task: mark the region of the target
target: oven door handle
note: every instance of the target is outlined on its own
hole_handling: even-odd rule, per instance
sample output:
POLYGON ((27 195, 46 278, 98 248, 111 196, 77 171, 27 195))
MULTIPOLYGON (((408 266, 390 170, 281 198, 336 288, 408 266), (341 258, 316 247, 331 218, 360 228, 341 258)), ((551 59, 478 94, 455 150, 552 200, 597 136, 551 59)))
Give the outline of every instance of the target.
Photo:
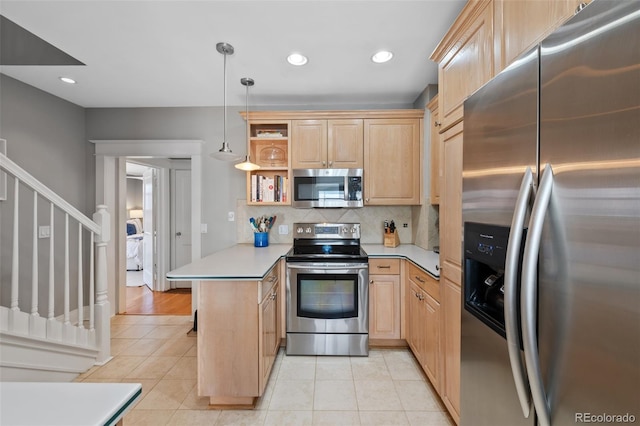
POLYGON ((343 270, 359 270, 368 269, 368 263, 333 263, 329 264, 325 263, 287 263, 286 265, 288 269, 311 270, 334 270, 338 269, 343 270))

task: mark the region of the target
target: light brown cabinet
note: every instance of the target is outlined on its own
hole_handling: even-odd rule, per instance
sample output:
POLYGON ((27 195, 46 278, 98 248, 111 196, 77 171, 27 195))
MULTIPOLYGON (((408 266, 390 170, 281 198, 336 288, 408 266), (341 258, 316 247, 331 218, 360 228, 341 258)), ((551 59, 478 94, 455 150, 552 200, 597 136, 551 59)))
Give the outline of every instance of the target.
POLYGON ((455 280, 462 275, 460 269, 450 264, 444 264, 441 277, 442 283, 442 307, 443 313, 441 330, 443 337, 443 372, 444 380, 441 386, 441 397, 445 405, 456 422, 459 423, 460 415, 460 350, 461 328, 461 295, 460 282, 455 280))
POLYGON ((407 299, 406 304, 408 311, 408 327, 406 338, 418 361, 435 388, 440 389, 441 342, 440 297, 440 283, 412 263, 407 262, 406 266, 407 276, 407 299))
POLYGON ((292 120, 292 168, 363 168, 363 119, 356 119, 311 120, 292 120))
POLYGON ((365 189, 364 193, 365 205, 417 205, 422 203, 422 152, 423 140, 422 119, 364 119, 364 168, 365 172, 364 183, 365 189))
POLYGON ((495 56, 498 61, 496 65, 496 74, 510 64, 519 56, 531 48, 573 15, 581 0, 564 0, 548 1, 494 0, 495 6, 495 34, 499 41, 498 48, 495 56))
POLYGON ((441 126, 439 119, 438 97, 437 95, 426 105, 430 112, 430 118, 429 122, 430 130, 430 204, 439 206, 441 190, 440 184, 442 179, 442 157, 443 153, 442 144, 442 139, 439 133, 441 126))
POLYGON ((441 248, 440 255, 441 265, 445 260, 457 266, 461 266, 462 246, 462 178, 463 156, 463 123, 461 122, 442 134, 443 148, 443 175, 441 204, 443 208, 440 215, 440 244, 441 248))
POLYGON ((376 344, 375 340, 384 339, 400 339, 401 335, 401 322, 400 259, 382 258, 369 258, 369 336, 371 344, 376 344))
POLYGON ((257 397, 263 394, 278 350, 280 339, 280 328, 278 323, 280 271, 278 262, 261 281, 201 281, 199 289, 198 311, 199 323, 197 336, 198 362, 198 395, 209 397, 210 404, 224 406, 252 405, 257 397))
POLYGON ((432 55, 431 59, 439 63, 439 112, 442 123, 445 130, 463 118, 463 102, 471 94, 494 76, 494 4, 492 0, 469 1, 459 16, 432 55))
POLYGON ((290 120, 271 120, 267 119, 261 120, 249 119, 249 139, 247 148, 251 161, 261 167, 255 171, 247 172, 246 191, 248 205, 290 205, 289 174, 290 162, 289 153, 291 152, 289 136, 290 132, 290 120))

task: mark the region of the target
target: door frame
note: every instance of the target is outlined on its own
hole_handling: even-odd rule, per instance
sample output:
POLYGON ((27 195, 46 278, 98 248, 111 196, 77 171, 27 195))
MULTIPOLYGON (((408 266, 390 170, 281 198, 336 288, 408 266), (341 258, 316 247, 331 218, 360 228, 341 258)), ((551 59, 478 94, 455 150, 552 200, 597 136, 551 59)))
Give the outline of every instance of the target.
MULTIPOLYGON (((107 269, 108 297, 112 302, 112 314, 125 312, 126 306, 126 216, 126 157, 167 158, 191 158, 191 170, 192 176, 191 196, 192 200, 191 221, 192 238, 191 261, 201 258, 201 239, 194 236, 200 235, 202 180, 202 162, 201 153, 203 144, 203 140, 89 140, 95 144, 96 168, 96 204, 105 204, 111 216, 110 224, 113 231, 107 247, 107 269)), ((198 282, 193 280, 192 291, 192 313, 196 311, 198 295, 198 282)), ((164 277, 169 270, 167 261, 162 267, 158 264, 158 275, 164 277)), ((168 257, 168 246, 164 254, 168 257)), ((168 234, 168 225, 166 231, 160 231, 168 234)), ((164 235, 168 242, 168 235, 164 235)))

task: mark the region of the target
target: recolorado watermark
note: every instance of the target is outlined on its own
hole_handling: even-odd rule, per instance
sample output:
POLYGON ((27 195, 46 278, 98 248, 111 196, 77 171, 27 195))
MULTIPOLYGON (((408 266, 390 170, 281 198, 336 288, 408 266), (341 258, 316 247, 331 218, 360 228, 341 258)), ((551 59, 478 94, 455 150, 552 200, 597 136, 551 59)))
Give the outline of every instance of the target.
POLYGON ((636 419, 635 415, 629 413, 621 414, 609 414, 605 413, 599 414, 593 413, 583 412, 581 413, 575 413, 575 422, 578 423, 635 423, 636 419))

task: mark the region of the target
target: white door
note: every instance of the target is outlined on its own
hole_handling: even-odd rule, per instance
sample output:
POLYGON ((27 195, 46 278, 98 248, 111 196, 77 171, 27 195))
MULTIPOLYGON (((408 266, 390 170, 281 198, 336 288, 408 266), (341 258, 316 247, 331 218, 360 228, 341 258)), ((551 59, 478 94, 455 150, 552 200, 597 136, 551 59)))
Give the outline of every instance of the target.
POLYGON ((155 184, 156 178, 156 170, 152 168, 144 172, 143 177, 143 271, 143 280, 152 290, 156 290, 155 286, 156 282, 156 233, 154 212, 155 214, 156 193, 157 189, 155 184))
MULTIPOLYGON (((173 232, 171 244, 172 244, 172 262, 171 269, 177 268, 191 262, 192 239, 191 232, 191 170, 172 170, 171 198, 172 208, 172 228, 173 232)), ((191 288, 191 282, 176 281, 171 283, 172 287, 181 288, 191 288)))

